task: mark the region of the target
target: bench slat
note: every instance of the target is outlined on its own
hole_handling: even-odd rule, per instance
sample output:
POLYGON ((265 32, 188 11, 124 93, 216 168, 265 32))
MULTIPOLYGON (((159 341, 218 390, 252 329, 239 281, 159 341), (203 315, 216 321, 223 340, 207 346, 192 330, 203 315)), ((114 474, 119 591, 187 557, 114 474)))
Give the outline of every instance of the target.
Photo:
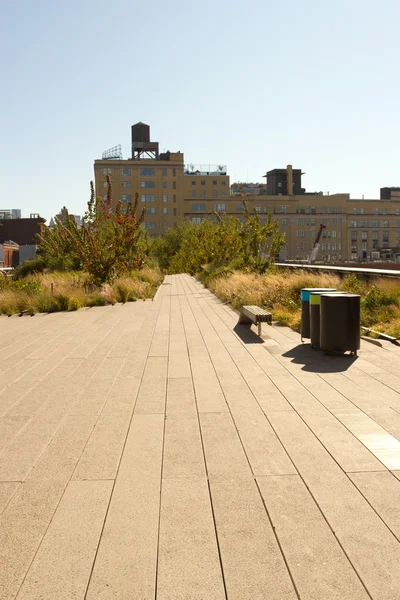
POLYGON ((270 322, 272 319, 272 315, 268 312, 261 308, 256 306, 242 306, 241 312, 255 323, 262 322, 270 322))

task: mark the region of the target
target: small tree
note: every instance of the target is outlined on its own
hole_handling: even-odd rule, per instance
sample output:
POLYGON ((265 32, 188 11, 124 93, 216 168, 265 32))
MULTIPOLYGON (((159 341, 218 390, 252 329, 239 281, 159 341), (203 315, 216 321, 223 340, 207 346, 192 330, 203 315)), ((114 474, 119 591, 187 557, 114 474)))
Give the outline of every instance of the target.
POLYGON ((140 194, 136 193, 134 203, 129 202, 124 211, 122 201, 117 202, 115 213, 112 209, 112 186, 110 178, 107 174, 108 193, 105 203, 100 197, 95 198, 94 183, 90 182, 91 194, 81 227, 79 228, 74 218, 65 213, 62 220, 55 218, 55 226, 51 229, 43 227, 39 236, 40 250, 49 259, 50 263, 57 263, 63 268, 68 268, 71 264, 76 268, 80 268, 88 272, 94 283, 98 285, 107 282, 111 282, 125 270, 141 268, 147 255, 146 238, 144 231, 141 226, 144 219, 145 209, 141 211, 139 218, 136 216, 140 194))

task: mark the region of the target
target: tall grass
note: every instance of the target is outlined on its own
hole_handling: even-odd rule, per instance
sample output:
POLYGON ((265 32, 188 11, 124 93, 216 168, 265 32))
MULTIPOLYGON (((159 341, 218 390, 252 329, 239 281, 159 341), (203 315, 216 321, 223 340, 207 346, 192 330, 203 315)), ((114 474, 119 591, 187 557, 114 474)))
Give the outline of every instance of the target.
POLYGON ((274 320, 282 324, 287 325, 298 331, 300 327, 300 289, 308 287, 336 288, 340 290, 361 294, 361 324, 400 338, 400 286, 397 281, 380 278, 371 283, 361 281, 354 275, 350 275, 342 279, 335 275, 327 274, 310 274, 305 271, 290 272, 277 270, 263 274, 247 273, 239 271, 223 273, 217 276, 209 276, 205 279, 205 283, 220 299, 230 302, 236 309, 245 304, 253 304, 264 307, 272 312, 274 320))
POLYGON ((87 274, 79 272, 60 272, 38 273, 16 281, 10 280, 0 280, 0 314, 8 315, 25 313, 30 314, 41 312, 73 311, 85 306, 101 306, 123 302, 152 298, 163 279, 161 271, 156 268, 145 268, 115 280, 112 285, 105 285, 98 287, 92 285, 87 274))

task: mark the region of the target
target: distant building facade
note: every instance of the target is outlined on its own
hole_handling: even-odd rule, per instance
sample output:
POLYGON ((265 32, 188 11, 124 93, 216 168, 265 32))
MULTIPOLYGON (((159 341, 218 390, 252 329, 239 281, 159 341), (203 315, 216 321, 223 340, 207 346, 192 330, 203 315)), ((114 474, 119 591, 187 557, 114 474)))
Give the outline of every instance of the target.
POLYGON ((278 221, 281 230, 286 236, 286 244, 279 257, 284 260, 306 260, 311 252, 320 224, 326 225, 323 235, 318 260, 329 262, 395 258, 400 252, 400 187, 381 188, 381 199, 354 199, 345 193, 336 194, 308 193, 302 185, 302 171, 289 165, 285 168, 269 170, 266 174, 266 183, 255 184, 233 183, 231 187, 225 165, 209 166, 184 165, 184 153, 159 152, 158 143, 150 141, 150 129, 148 125, 138 123, 132 127, 132 157, 123 161, 119 152, 113 156, 108 153, 94 163, 96 194, 106 200, 107 188, 106 176, 110 174, 113 185, 114 206, 119 199, 125 204, 129 201, 133 201, 135 193, 139 193, 140 206, 146 206, 147 210, 144 225, 151 235, 162 235, 181 218, 196 223, 214 219, 214 211, 235 216, 240 220, 244 219, 242 197, 246 200, 250 210, 257 210, 263 222, 269 213, 278 221))
POLYGON ((15 264, 9 265, 4 265, 8 256, 12 255, 13 264, 18 260, 17 264, 29 258, 33 258, 36 254, 38 241, 36 236, 40 233, 41 224, 45 223, 45 219, 36 216, 31 218, 12 218, 0 219, 0 263, 3 262, 3 266, 16 266, 15 264))

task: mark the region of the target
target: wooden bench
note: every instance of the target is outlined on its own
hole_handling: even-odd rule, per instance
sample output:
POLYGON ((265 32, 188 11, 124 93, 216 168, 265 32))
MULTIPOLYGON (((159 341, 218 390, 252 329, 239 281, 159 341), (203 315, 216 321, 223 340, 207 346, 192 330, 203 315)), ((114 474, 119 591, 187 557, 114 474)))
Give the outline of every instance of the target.
POLYGON ((261 308, 256 306, 242 306, 241 311, 239 317, 239 324, 257 324, 258 328, 258 335, 261 336, 261 324, 264 323, 272 324, 272 315, 268 312, 261 308))

